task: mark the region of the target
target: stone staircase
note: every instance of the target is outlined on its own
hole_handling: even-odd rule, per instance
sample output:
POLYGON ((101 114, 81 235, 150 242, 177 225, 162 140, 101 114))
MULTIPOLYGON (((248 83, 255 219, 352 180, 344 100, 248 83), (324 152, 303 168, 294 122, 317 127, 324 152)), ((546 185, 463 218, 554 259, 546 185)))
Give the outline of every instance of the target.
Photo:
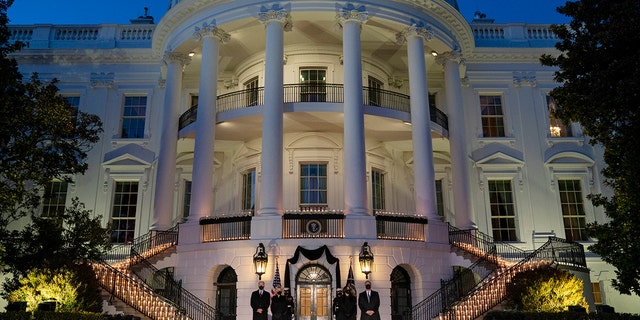
POLYGON ((171 275, 156 269, 152 263, 165 258, 175 252, 178 236, 178 227, 165 231, 152 231, 142 237, 135 239, 132 244, 116 247, 106 254, 103 261, 95 261, 92 265, 100 286, 107 294, 107 301, 112 302, 107 308, 115 308, 117 313, 122 313, 139 317, 145 320, 214 320, 218 318, 218 314, 215 309, 181 287, 180 282, 176 282, 171 275), (154 288, 164 288, 161 290, 154 290, 154 288))
POLYGON ((411 314, 403 319, 408 320, 421 320, 444 319, 468 320, 481 318, 483 314, 501 304, 506 297, 506 288, 515 275, 524 271, 551 267, 557 265, 566 265, 581 270, 587 270, 583 247, 579 244, 550 236, 548 241, 539 248, 533 251, 524 251, 507 243, 495 242, 491 237, 476 230, 461 230, 450 226, 449 233, 449 239, 452 251, 474 262, 468 269, 462 272, 457 272, 451 280, 443 281, 440 289, 412 308, 411 314), (475 280, 476 276, 481 277, 480 281, 475 280))

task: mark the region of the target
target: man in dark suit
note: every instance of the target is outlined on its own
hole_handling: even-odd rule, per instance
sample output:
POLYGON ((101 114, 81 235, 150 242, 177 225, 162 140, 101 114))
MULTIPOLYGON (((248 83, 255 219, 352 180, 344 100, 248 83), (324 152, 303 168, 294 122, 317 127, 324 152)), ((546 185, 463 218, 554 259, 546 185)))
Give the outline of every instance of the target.
POLYGON ((270 294, 264 290, 265 281, 259 281, 258 286, 258 290, 254 291, 251 296, 250 303, 253 310, 253 320, 268 320, 268 311, 270 304, 270 294))
POLYGON ((378 292, 371 290, 371 283, 368 279, 365 282, 365 290, 359 294, 358 301, 358 305, 360 309, 361 313, 360 320, 381 320, 379 313, 380 299, 378 292))

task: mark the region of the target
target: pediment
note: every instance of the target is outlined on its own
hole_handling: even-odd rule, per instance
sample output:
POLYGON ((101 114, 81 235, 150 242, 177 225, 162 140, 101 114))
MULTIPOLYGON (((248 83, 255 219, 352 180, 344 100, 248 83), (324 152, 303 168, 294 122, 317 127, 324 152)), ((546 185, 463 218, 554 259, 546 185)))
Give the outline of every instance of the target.
POLYGON ((116 167, 149 167, 155 158, 154 152, 136 144, 128 144, 107 153, 104 156, 102 166, 111 168, 116 167))
POLYGON ((595 162, 592 158, 584 154, 577 152, 559 152, 554 154, 548 155, 545 160, 545 165, 553 167, 565 166, 569 166, 573 167, 580 166, 588 167, 593 165, 595 162))
POLYGON ((503 167, 507 168, 520 167, 524 166, 524 161, 521 159, 513 155, 507 154, 498 150, 497 152, 490 154, 478 159, 474 159, 476 166, 481 167, 503 167))

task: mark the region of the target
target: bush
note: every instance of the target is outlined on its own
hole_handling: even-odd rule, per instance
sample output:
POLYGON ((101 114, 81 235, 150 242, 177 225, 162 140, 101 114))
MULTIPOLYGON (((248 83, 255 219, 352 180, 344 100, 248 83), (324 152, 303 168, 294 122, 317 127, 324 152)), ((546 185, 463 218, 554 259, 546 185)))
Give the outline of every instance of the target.
POLYGON ((485 315, 484 320, 538 320, 542 319, 547 320, 640 320, 640 315, 634 314, 606 313, 597 314, 593 313, 588 314, 576 312, 561 312, 557 313, 545 312, 528 312, 506 311, 490 311, 485 315))
POLYGON ((567 311, 569 306, 580 306, 588 310, 588 305, 583 295, 583 285, 582 281, 572 274, 564 270, 552 268, 546 269, 539 269, 521 272, 514 277, 511 283, 507 285, 507 296, 506 300, 507 306, 513 309, 521 311, 552 312, 558 312, 567 311))

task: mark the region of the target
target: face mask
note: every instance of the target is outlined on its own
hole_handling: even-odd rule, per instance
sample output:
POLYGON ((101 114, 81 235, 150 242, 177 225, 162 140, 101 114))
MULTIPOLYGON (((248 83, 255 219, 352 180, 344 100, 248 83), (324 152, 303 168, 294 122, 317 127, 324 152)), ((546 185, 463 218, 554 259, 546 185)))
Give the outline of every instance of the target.
POLYGON ((261 290, 265 289, 264 288, 264 286, 259 286, 258 288, 261 290))
POLYGON ((368 289, 366 290, 371 289, 371 285, 365 285, 365 288, 368 289))

